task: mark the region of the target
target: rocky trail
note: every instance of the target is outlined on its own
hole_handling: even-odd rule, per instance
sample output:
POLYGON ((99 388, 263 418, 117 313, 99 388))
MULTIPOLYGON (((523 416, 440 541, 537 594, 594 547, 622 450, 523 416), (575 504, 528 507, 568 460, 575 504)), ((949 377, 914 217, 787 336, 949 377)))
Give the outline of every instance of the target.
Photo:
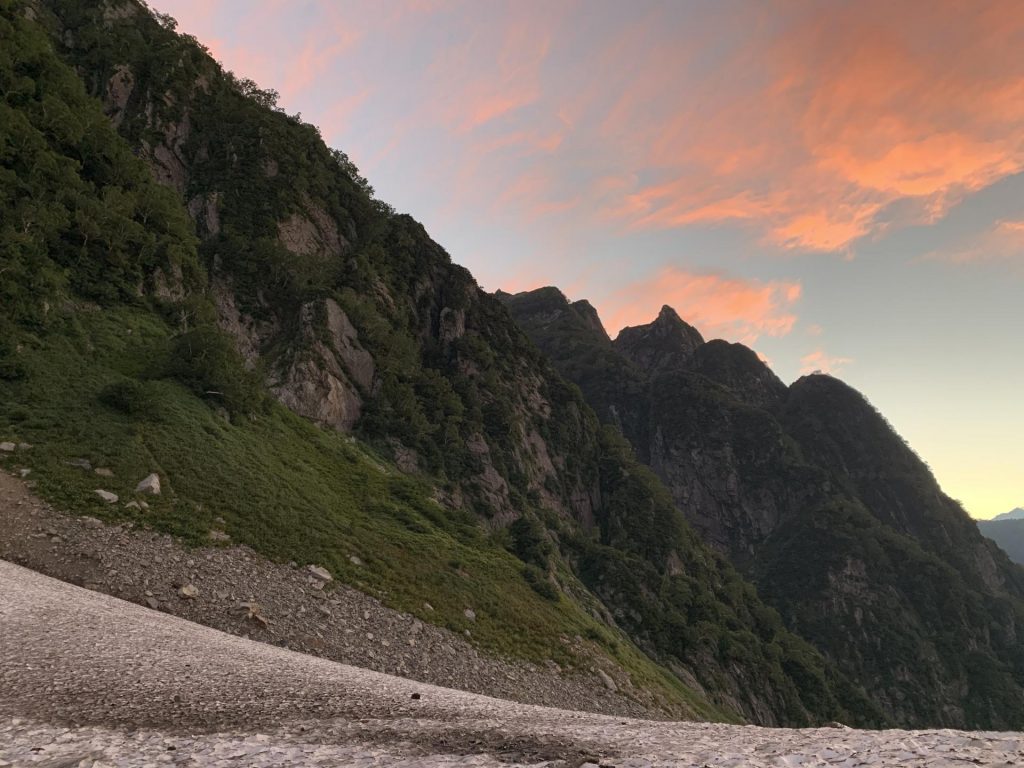
POLYGON ((434 686, 342 664, 224 633, 106 595, 67 584, 0 560, 0 766, 113 766, 160 765, 267 766, 401 766, 596 765, 636 768, 643 766, 912 766, 1019 765, 1024 759, 1024 735, 1011 733, 864 731, 831 728, 794 730, 681 722, 655 722, 526 705, 434 686))

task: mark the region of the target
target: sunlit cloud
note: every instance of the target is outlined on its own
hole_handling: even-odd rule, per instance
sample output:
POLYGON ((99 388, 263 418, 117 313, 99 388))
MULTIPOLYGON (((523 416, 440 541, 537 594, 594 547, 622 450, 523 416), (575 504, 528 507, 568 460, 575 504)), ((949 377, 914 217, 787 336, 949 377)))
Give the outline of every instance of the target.
MULTIPOLYGON (((768 244, 786 249, 837 252, 880 230, 879 213, 895 202, 910 197, 934 221, 965 196, 1024 168, 1024 64, 1016 54, 1024 28, 1024 9, 1017 3, 988 4, 981 10, 946 1, 929 4, 927 14, 912 2, 898 6, 870 2, 851 5, 818 5, 775 21, 776 35, 745 39, 746 48, 707 76, 713 86, 674 102, 670 90, 651 95, 664 105, 653 109, 633 93, 622 97, 603 126, 610 141, 619 145, 650 181, 638 183, 602 213, 628 227, 671 228, 706 222, 739 222, 751 227, 768 244)), ((690 48, 668 66, 674 73, 685 73, 694 54, 690 48)))
POLYGON ((792 308, 800 298, 802 290, 800 283, 792 281, 767 281, 747 280, 715 274, 697 274, 674 268, 666 268, 650 279, 638 281, 614 293, 598 303, 601 314, 610 333, 614 335, 623 327, 651 323, 662 305, 672 306, 684 320, 693 325, 707 338, 723 338, 751 345, 761 336, 785 336, 791 332, 797 320, 792 308))
POLYGON ((821 348, 801 357, 801 367, 800 374, 805 375, 815 373, 825 373, 833 375, 838 375, 844 367, 854 362, 851 358, 827 355, 821 348))

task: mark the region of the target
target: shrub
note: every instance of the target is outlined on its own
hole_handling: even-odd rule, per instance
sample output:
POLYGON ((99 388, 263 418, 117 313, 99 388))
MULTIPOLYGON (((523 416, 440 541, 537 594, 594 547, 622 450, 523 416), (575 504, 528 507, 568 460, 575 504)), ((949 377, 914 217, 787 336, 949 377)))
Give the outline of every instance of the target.
POLYGON ((155 420, 161 417, 161 403, 154 395, 151 389, 141 382, 133 379, 127 379, 107 385, 99 393, 98 398, 101 403, 114 410, 136 419, 145 420, 155 420))
POLYGON ((175 344, 170 373, 200 396, 223 406, 233 415, 253 412, 262 404, 263 396, 257 377, 245 368, 243 360, 228 337, 214 326, 204 326, 183 334, 175 344))
POLYGON ((525 565, 522 571, 522 575, 531 588, 539 595, 544 598, 553 602, 557 602, 559 598, 559 590, 554 586, 541 569, 533 565, 525 565))
POLYGON ((532 517, 524 515, 514 521, 509 527, 510 543, 509 550, 524 562, 540 569, 547 567, 551 551, 551 544, 546 535, 544 528, 538 520, 532 517))

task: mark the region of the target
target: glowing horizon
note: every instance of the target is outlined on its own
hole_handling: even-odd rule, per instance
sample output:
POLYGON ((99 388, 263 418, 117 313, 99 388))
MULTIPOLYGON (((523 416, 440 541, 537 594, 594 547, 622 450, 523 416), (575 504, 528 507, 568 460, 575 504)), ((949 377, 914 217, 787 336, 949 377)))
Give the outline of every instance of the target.
POLYGON ((549 284, 593 303, 613 336, 622 326, 648 322, 668 303, 705 335, 753 345, 786 382, 811 369, 836 372, 867 396, 932 467, 944 489, 981 519, 1024 505, 1024 354, 1024 56, 1024 4, 999 0, 969 6, 948 0, 741 3, 576 2, 524 3, 412 0, 390 2, 155 0, 229 69, 280 92, 282 106, 320 127, 326 141, 352 156, 382 198, 415 216, 489 290, 523 291, 549 284))

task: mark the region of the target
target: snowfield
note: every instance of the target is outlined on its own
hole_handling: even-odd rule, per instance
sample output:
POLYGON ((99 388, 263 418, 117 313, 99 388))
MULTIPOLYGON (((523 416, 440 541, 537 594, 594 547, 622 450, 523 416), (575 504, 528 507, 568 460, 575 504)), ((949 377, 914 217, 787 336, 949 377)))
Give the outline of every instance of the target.
POLYGON ((886 766, 1024 766, 1024 734, 952 731, 864 731, 838 728, 780 729, 685 722, 651 722, 525 705, 423 684, 313 657, 233 636, 102 594, 75 587, 0 560, 0 767, 13 766, 337 766, 613 766, 617 768, 676 767, 886 766))

